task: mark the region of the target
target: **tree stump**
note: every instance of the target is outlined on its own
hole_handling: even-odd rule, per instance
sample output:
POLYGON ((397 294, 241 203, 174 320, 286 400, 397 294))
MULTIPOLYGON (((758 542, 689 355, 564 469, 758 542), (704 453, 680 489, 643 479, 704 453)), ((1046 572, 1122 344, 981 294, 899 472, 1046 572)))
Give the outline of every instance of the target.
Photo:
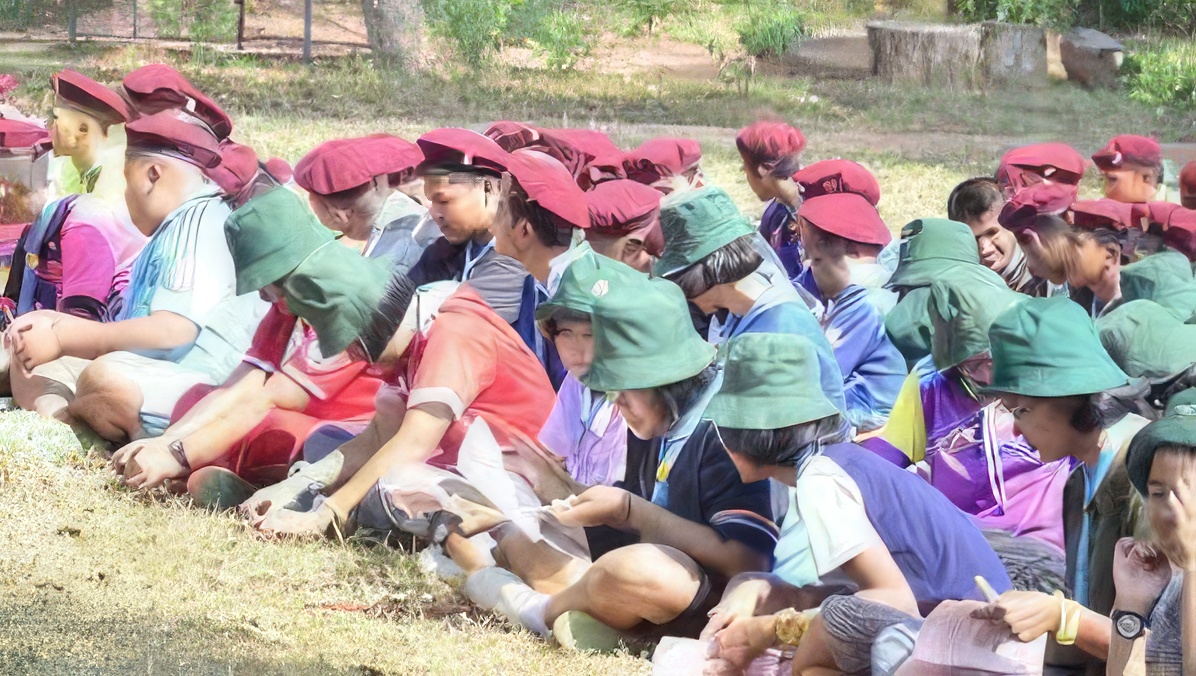
POLYGON ((1001 85, 1014 83, 1023 84, 1045 84, 1047 80, 1047 44, 1045 32, 1040 28, 1032 26, 991 21, 981 23, 981 73, 987 84, 1001 85))
POLYGON ((877 21, 867 23, 868 40, 873 54, 872 75, 890 83, 905 83, 923 86, 938 86, 956 89, 971 89, 982 83, 980 64, 981 52, 981 31, 979 25, 942 25, 888 21, 877 21))
POLYGON ((1069 80, 1075 81, 1087 88, 1106 88, 1113 89, 1119 87, 1119 70, 1123 60, 1124 48, 1122 44, 1109 36, 1093 29, 1083 28, 1075 28, 1061 38, 1060 47, 1061 59, 1069 80))

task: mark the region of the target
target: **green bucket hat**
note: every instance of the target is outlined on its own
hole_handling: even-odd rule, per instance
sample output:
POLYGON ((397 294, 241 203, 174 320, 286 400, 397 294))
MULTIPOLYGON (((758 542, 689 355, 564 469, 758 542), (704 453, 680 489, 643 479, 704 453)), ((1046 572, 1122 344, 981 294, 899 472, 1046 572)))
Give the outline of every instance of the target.
POLYGON ((1100 339, 1112 359, 1130 377, 1142 377, 1153 380, 1169 378, 1190 368, 1196 363, 1196 325, 1185 324, 1168 309, 1151 300, 1135 300, 1118 306, 1097 320, 1100 339))
POLYGON ((755 230, 727 193, 719 187, 709 186, 700 189, 673 193, 661 202, 660 219, 665 244, 663 253, 654 265, 654 273, 659 277, 680 271, 698 262, 715 251, 743 236, 753 234, 755 230))
POLYGON ((593 253, 581 257, 569 264, 562 275, 557 288, 551 299, 537 307, 535 317, 537 321, 543 321, 549 318, 555 310, 562 309, 591 315, 593 306, 599 296, 594 295, 613 285, 620 285, 633 281, 635 277, 646 278, 644 274, 616 260, 593 253))
POLYGON ((925 287, 949 271, 968 264, 981 265, 975 238, 968 226, 962 223, 940 218, 924 218, 913 221, 905 226, 902 231, 898 266, 885 287, 925 287))
POLYGON ((973 274, 972 270, 960 270, 950 276, 935 280, 929 288, 928 312, 932 325, 931 341, 933 360, 936 369, 942 371, 955 366, 972 357, 990 350, 988 331, 994 319, 1002 312, 1027 297, 1009 289, 1001 278, 987 269, 977 267, 976 271, 990 272, 990 275, 973 274))
POLYGON ((1050 398, 1094 394, 1126 385, 1130 379, 1113 361, 1100 342, 1095 325, 1080 305, 1065 297, 1030 298, 1014 305, 995 318, 988 332, 993 360, 993 381, 987 390, 1028 396, 1050 398))
POLYGON ((322 355, 327 358, 341 353, 363 332, 380 302, 391 278, 392 262, 382 258, 365 258, 347 247, 332 241, 315 250, 294 268, 281 284, 287 309, 292 314, 303 319, 315 330, 322 355))
POLYGON ((333 233, 321 224, 300 197, 290 190, 280 187, 252 199, 231 214, 225 222, 225 233, 236 270, 236 290, 238 295, 253 292, 280 280, 294 269, 314 251, 334 239, 333 233))
POLYGON ((1150 471, 1155 454, 1160 447, 1196 447, 1196 389, 1188 389, 1174 395, 1168 403, 1167 410, 1164 417, 1145 426, 1132 439, 1126 458, 1128 473, 1131 481, 1141 496, 1146 497, 1150 471))
POLYGON ((1176 251, 1165 251, 1150 256, 1122 268, 1120 280, 1123 301, 1151 300, 1170 310, 1183 321, 1190 321, 1196 314, 1196 282, 1193 278, 1191 265, 1186 256, 1176 251))
POLYGON ((700 337, 694 329, 683 293, 677 285, 662 278, 648 278, 641 274, 592 286, 588 292, 594 299, 589 303, 594 338, 593 357, 589 372, 581 380, 586 386, 599 391, 612 391, 653 388, 676 383, 698 374, 715 359, 716 349, 700 337))
POLYGON ((720 426, 735 429, 772 430, 822 419, 837 414, 839 409, 822 393, 818 352, 813 342, 806 338, 789 334, 761 334, 744 334, 729 341, 723 346, 724 374, 721 388, 708 405, 705 415, 720 426))

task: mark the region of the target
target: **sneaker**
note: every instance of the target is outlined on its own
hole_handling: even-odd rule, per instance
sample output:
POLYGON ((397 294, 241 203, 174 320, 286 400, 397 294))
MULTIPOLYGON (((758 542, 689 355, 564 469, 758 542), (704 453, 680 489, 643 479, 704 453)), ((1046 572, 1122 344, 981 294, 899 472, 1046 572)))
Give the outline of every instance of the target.
POLYGON ((552 635, 556 643, 563 649, 580 652, 612 653, 620 649, 623 644, 622 636, 615 630, 601 623, 582 611, 568 611, 558 617, 552 625, 552 635))
POLYGON ((250 498, 257 491, 256 487, 245 481, 228 469, 210 466, 201 468, 193 472, 187 482, 187 491, 197 505, 204 508, 222 511, 233 509, 250 498))
POLYGON ((432 545, 420 551, 417 557, 417 561, 420 568, 427 573, 433 574, 443 581, 452 584, 461 584, 467 576, 466 571, 444 554, 442 547, 438 545, 432 545))

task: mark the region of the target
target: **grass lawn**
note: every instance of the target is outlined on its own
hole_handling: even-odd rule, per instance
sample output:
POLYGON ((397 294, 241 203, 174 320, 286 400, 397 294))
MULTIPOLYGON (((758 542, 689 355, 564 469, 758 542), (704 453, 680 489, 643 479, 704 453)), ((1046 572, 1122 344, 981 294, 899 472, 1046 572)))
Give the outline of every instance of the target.
MULTIPOLYGON (((203 513, 177 498, 136 496, 118 487, 89 442, 86 449, 65 427, 24 413, 0 413, 0 671, 7 673, 441 673, 604 674, 645 673, 648 664, 632 656, 580 657, 556 653, 539 640, 467 608, 451 589, 421 571, 414 557, 357 543, 261 543, 231 516, 203 513)), ((49 110, 48 75, 66 63, 109 83, 145 61, 169 60, 234 114, 236 139, 251 145, 264 157, 279 156, 293 162, 321 140, 386 130, 409 139, 434 126, 450 124, 478 127, 501 118, 600 128, 626 147, 663 133, 700 139, 709 181, 726 187, 746 211, 758 215, 762 208, 741 179, 733 133, 758 116, 782 116, 803 128, 809 138, 809 160, 850 156, 875 171, 884 191, 881 213, 894 230, 915 217, 942 214, 949 189, 968 176, 991 173, 1001 152, 1019 143, 1057 138, 1090 153, 1115 133, 1133 131, 1175 141, 1192 130, 1192 113, 1156 109, 1108 92, 1089 93, 1064 84, 1030 90, 962 94, 885 86, 870 82, 812 82, 804 79, 760 78, 747 98, 725 84, 652 75, 500 68, 481 74, 404 77, 377 71, 360 57, 322 62, 311 68, 248 57, 211 56, 203 63, 181 63, 175 54, 144 48, 21 49, 0 45, 0 71, 13 71, 26 82, 15 98, 30 112, 49 110)))

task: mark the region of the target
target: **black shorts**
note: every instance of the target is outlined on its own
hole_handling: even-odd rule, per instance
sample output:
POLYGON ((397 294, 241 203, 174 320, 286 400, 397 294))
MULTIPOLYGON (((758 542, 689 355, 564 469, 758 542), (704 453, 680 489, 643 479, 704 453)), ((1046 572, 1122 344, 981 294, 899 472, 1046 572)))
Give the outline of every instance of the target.
POLYGON ((667 636, 697 639, 709 621, 709 613, 720 601, 728 583, 728 578, 699 568, 699 588, 689 606, 678 616, 663 624, 655 624, 646 620, 625 633, 629 636, 638 640, 655 642, 667 636))

